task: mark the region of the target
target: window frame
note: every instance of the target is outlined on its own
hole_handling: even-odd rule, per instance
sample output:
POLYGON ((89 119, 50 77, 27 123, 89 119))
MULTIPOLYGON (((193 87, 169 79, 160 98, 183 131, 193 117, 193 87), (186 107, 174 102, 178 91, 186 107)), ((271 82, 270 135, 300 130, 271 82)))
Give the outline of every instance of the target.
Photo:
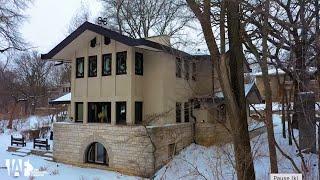
POLYGON ((79 57, 77 58, 76 59, 76 78, 84 78, 84 57, 79 57), (79 74, 78 67, 80 64, 81 62, 82 64, 82 75, 77 75, 79 74))
POLYGON ((135 124, 142 124, 143 118, 143 102, 141 101, 136 101, 135 104, 135 124), (140 105, 141 112, 137 112, 139 109, 138 108, 140 105))
POLYGON ((182 62, 181 58, 177 57, 176 58, 176 77, 178 78, 182 78, 182 62))
POLYGON ((75 102, 75 122, 78 123, 83 123, 84 113, 84 103, 82 102, 75 102), (82 104, 82 120, 78 120, 79 116, 78 118, 78 109, 79 111, 78 106, 80 104, 82 104))
POLYGON ((184 61, 184 66, 183 64, 184 68, 184 73, 185 71, 184 76, 185 80, 189 80, 190 78, 190 70, 189 61, 188 63, 185 59, 184 61))
POLYGON ((188 102, 184 102, 184 122, 190 122, 190 103, 188 102))
POLYGON ((87 106, 88 110, 87 113, 88 119, 88 123, 95 123, 110 124, 111 122, 111 102, 88 102, 88 108, 87 106), (98 116, 97 114, 98 119, 96 119, 92 120, 91 117, 92 116, 91 111, 89 108, 91 108, 91 105, 96 105, 97 107, 98 112, 100 108, 100 112, 99 111, 98 116), (102 123, 99 118, 99 114, 99 113, 103 112, 102 111, 102 107, 105 106, 107 107, 107 111, 109 111, 107 115, 106 114, 107 118, 106 116, 106 121, 103 120, 102 123))
POLYGON ((103 54, 102 57, 102 76, 111 76, 112 74, 112 54, 110 53, 106 54, 103 54), (110 66, 109 64, 110 68, 110 72, 109 72, 105 74, 104 71, 105 61, 105 57, 110 57, 109 62, 110 60, 110 66))
POLYGON ((122 125, 126 125, 127 121, 127 116, 126 118, 127 114, 127 109, 126 105, 127 107, 127 102, 125 101, 120 101, 116 102, 116 124, 119 125, 119 124, 122 125), (123 120, 119 119, 122 117, 120 117, 121 111, 120 107, 121 103, 123 105, 124 103, 125 111, 125 119, 123 120))
POLYGON ((98 75, 97 70, 98 70, 97 67, 98 66, 97 63, 97 55, 93 55, 95 56, 89 56, 88 59, 88 77, 97 77, 97 73, 98 75), (95 66, 96 70, 95 74, 91 74, 91 68, 90 70, 91 64, 92 61, 95 61, 95 66), (95 59, 92 59, 93 58, 95 59))
POLYGON ((86 151, 86 155, 85 160, 86 158, 86 163, 96 164, 109 166, 109 155, 106 149, 103 144, 102 144, 98 142, 94 142, 90 144, 86 151), (103 148, 103 161, 99 161, 98 158, 98 146, 104 147, 103 148), (94 155, 93 156, 93 157, 90 156, 94 155), (92 158, 94 159, 89 159, 92 158))
POLYGON ((176 102, 176 123, 181 123, 182 121, 182 115, 181 117, 182 111, 182 103, 178 102, 176 102))
POLYGON ((143 76, 144 69, 143 68, 143 64, 144 60, 143 53, 137 52, 135 52, 135 73, 136 75, 140 75, 143 76), (137 64, 138 60, 141 61, 141 68, 140 66, 138 70, 137 65, 137 64))
POLYGON ((194 61, 192 64, 192 80, 195 81, 197 80, 196 73, 197 69, 196 64, 194 61))
POLYGON ((117 52, 116 55, 116 75, 122 75, 127 74, 127 51, 123 51, 121 52, 117 52), (119 57, 120 59, 120 55, 123 55, 124 56, 124 60, 125 64, 124 63, 125 67, 125 70, 121 71, 120 72, 119 62, 120 64, 119 60, 120 61, 119 57))

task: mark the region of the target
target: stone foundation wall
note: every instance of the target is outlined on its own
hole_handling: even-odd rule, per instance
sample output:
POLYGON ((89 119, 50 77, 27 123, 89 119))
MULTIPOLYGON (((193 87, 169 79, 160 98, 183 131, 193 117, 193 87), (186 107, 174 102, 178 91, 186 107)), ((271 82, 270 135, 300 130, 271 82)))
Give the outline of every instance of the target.
POLYGON ((227 130, 222 124, 216 123, 207 123, 203 122, 202 124, 201 122, 195 124, 195 142, 200 145, 206 146, 210 146, 214 144, 223 144, 232 140, 231 138, 232 138, 230 134, 227 130))
POLYGON ((177 124, 161 126, 152 127, 148 127, 148 131, 151 136, 152 141, 156 147, 155 156, 155 166, 156 170, 160 168, 165 164, 171 159, 170 156, 169 145, 173 146, 175 150, 175 155, 179 152, 184 148, 192 143, 193 143, 194 139, 193 130, 193 123, 180 123, 182 124, 177 124))
POLYGON ((152 176, 154 172, 168 161, 168 145, 176 142, 176 146, 177 152, 192 143, 193 137, 191 123, 186 123, 174 125, 168 125, 160 127, 150 127, 146 128, 142 126, 125 126, 105 124, 54 123, 54 129, 53 158, 56 161, 80 166, 114 170, 127 174, 148 177, 152 176), (88 146, 94 142, 99 142, 105 147, 109 158, 109 165, 107 166, 91 164, 85 162, 85 156, 88 146), (152 142, 150 141, 150 137, 152 138, 152 142), (156 148, 155 150, 153 144, 154 144, 156 148))

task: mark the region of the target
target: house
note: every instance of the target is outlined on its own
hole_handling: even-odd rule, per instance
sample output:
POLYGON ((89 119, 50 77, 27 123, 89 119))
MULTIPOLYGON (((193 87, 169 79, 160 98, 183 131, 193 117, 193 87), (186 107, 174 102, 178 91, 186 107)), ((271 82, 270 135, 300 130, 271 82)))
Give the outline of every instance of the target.
MULTIPOLYGON (((290 78, 283 70, 279 69, 269 69, 268 72, 270 85, 272 90, 272 100, 275 102, 281 102, 284 93, 283 88, 284 88, 287 94, 288 98, 291 96, 291 101, 293 101, 293 82, 290 78)), ((317 69, 315 68, 308 68, 306 73, 310 75, 310 80, 307 84, 306 82, 307 89, 314 92, 316 96, 316 99, 319 100, 320 98, 319 84, 316 78, 317 69)), ((254 77, 257 86, 262 96, 263 101, 265 99, 264 94, 264 87, 262 73, 260 72, 256 72, 254 73, 250 73, 250 76, 254 77)))
POLYGON ((211 118, 202 116, 212 110, 202 108, 197 96, 201 96, 213 94, 211 72, 211 64, 209 56, 194 56, 170 47, 170 36, 158 36, 145 39, 133 39, 97 25, 85 22, 48 53, 42 55, 42 59, 68 63, 72 64, 71 87, 70 118, 72 123, 63 122, 54 124, 54 136, 53 157, 55 161, 63 162, 81 166, 115 170, 124 173, 149 177, 158 169, 171 159, 174 154, 195 141, 196 131, 194 126, 198 118, 210 124, 211 118))

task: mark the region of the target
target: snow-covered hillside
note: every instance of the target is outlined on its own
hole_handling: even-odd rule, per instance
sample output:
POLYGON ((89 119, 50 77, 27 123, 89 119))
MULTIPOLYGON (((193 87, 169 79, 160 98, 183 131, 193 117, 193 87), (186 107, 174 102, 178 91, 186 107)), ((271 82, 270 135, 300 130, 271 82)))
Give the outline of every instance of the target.
MULTIPOLYGON (((234 168, 233 148, 231 144, 228 144, 220 147, 212 146, 208 148, 194 144, 192 144, 181 152, 179 155, 175 156, 173 160, 157 172, 154 179, 161 180, 190 179, 208 179, 212 180, 225 179, 236 179, 236 176, 234 168)), ((254 154, 254 162, 256 175, 257 179, 269 179, 269 174, 270 168, 268 151, 267 134, 265 133, 252 139, 251 143, 252 151, 254 154)), ((282 138, 281 117, 275 114, 273 117, 276 140, 286 153, 291 156, 300 168, 301 159, 297 156, 296 147, 288 145, 288 139, 282 138)), ((311 171, 305 175, 311 179, 318 179, 317 174, 317 155, 305 154, 304 155, 307 165, 311 171)), ((277 151, 279 167, 279 171, 283 173, 294 173, 295 171, 288 159, 281 155, 279 151, 277 151)), ((294 130, 295 137, 298 137, 298 132, 294 130)))

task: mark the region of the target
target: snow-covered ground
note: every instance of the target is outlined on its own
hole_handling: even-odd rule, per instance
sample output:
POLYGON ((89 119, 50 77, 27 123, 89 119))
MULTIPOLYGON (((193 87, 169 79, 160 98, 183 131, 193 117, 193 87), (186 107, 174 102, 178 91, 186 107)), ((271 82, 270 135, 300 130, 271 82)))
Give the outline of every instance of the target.
MULTIPOLYGON (((10 134, 18 134, 18 132, 14 132, 4 129, 4 133, 0 133, 0 180, 21 179, 31 179, 33 178, 22 176, 16 177, 8 176, 8 171, 6 165, 6 160, 8 159, 12 160, 13 159, 17 160, 20 159, 24 162, 29 160, 29 162, 33 167, 35 169, 39 169, 43 170, 47 172, 42 176, 35 176, 34 179, 41 179, 48 180, 52 179, 59 180, 114 180, 124 179, 128 180, 141 179, 140 177, 128 176, 112 171, 102 170, 90 168, 82 168, 74 166, 58 163, 47 161, 42 157, 33 155, 30 155, 23 157, 12 155, 12 152, 6 151, 10 143, 10 134)), ((40 127, 44 125, 50 125, 49 118, 45 117, 32 116, 23 121, 14 120, 13 125, 18 131, 40 127)), ((32 149, 32 142, 27 142, 26 149, 32 149)), ((5 125, 8 123, 5 121, 0 121, 2 123, 5 125)))
MULTIPOLYGON (((155 179, 171 180, 180 179, 218 179, 236 179, 236 176, 234 168, 234 163, 233 146, 229 144, 220 147, 216 146, 212 146, 208 148, 194 144, 192 144, 181 152, 179 155, 175 156, 173 160, 156 173, 155 179)), ((270 168, 267 138, 267 134, 265 133, 252 139, 251 144, 254 160, 255 170, 257 179, 269 179, 270 168)), ((288 155, 294 159, 300 169, 301 169, 301 159, 296 154, 296 146, 288 146, 288 139, 282 138, 282 134, 281 119, 279 115, 274 115, 273 119, 275 126, 275 136, 278 143, 288 155)), ((310 170, 308 179, 318 179, 317 174, 317 155, 304 154, 305 160, 310 170)), ((295 171, 288 159, 281 155, 279 151, 277 151, 279 171, 283 173, 294 173, 295 171)), ((296 138, 299 132, 294 131, 296 138)))
MULTIPOLYGON (((156 173, 154 178, 159 180, 192 179, 236 179, 234 167, 234 161, 233 148, 232 144, 227 144, 223 146, 212 146, 208 148, 194 144, 192 144, 180 153, 170 162, 162 168, 156 173)), ((35 177, 35 179, 57 179, 61 180, 68 179, 94 180, 113 179, 142 179, 138 177, 128 176, 116 172, 89 168, 82 168, 65 164, 46 161, 43 157, 31 155, 24 157, 13 156, 12 153, 5 151, 10 144, 10 135, 13 132, 5 131, 5 133, 0 133, 0 180, 17 179, 12 177, 8 176, 8 172, 6 166, 6 159, 22 159, 25 161, 29 160, 34 169, 41 169, 47 172, 43 177, 35 177)), ((252 139, 251 143, 257 179, 269 179, 269 167, 268 146, 266 133, 252 139)), ((275 135, 278 143, 288 155, 294 159, 301 170, 301 161, 297 154, 295 146, 288 146, 288 139, 282 138, 282 134, 281 119, 279 115, 274 115, 275 135)), ((310 171, 309 173, 310 179, 318 179, 317 174, 317 155, 304 154, 305 160, 310 171)), ((277 153, 280 172, 287 173, 294 173, 295 171, 288 159, 281 155, 279 151, 277 153)), ((40 119, 35 117, 31 117, 17 129, 31 128, 35 124, 40 125, 46 121, 45 118, 40 119)), ((259 123, 250 125, 252 129, 261 127, 264 124, 259 123)), ((28 142, 26 148, 32 148, 32 143, 28 142)), ((29 179, 31 178, 20 176, 18 179, 29 179)), ((16 121, 13 126, 18 126, 16 121)), ((297 138, 298 132, 294 131, 297 138)))

